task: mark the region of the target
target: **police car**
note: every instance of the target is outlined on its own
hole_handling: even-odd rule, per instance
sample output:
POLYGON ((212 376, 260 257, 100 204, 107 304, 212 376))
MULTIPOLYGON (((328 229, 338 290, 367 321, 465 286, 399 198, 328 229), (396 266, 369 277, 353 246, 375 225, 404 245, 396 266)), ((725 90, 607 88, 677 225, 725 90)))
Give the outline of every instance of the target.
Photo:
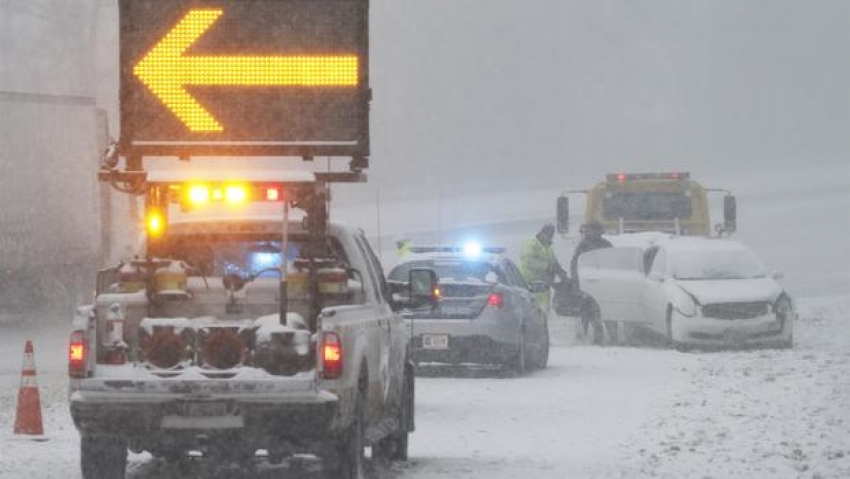
POLYGON ((411 333, 415 361, 419 363, 474 364, 502 365, 521 374, 533 368, 544 368, 548 361, 549 339, 547 318, 532 294, 534 290, 542 289, 545 285, 528 285, 516 265, 505 256, 505 248, 495 247, 484 248, 472 243, 462 246, 412 246, 409 253, 389 272, 390 283, 402 284, 409 279, 409 270, 423 268, 434 270, 439 280, 439 300, 435 306, 408 310, 405 315, 411 333))

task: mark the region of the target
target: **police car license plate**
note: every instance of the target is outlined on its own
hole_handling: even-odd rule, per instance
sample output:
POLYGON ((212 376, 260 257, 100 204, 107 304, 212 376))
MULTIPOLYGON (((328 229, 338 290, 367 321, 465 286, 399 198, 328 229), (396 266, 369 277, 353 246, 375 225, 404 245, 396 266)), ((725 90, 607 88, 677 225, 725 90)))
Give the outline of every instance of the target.
POLYGON ((448 349, 448 335, 433 335, 427 334, 422 336, 422 345, 423 349, 448 349))
POLYGON ((441 306, 440 311, 444 317, 461 317, 470 316, 472 313, 472 308, 468 307, 456 306, 441 306))

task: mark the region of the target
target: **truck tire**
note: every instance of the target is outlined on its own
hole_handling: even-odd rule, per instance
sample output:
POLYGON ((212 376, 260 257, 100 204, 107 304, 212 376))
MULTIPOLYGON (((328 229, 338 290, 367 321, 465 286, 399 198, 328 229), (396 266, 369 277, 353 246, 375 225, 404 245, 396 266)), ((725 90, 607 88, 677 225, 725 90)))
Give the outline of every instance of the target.
POLYGON ((327 479, 360 479, 364 477, 364 470, 365 456, 364 452, 365 444, 365 410, 364 397, 366 393, 366 376, 360 379, 355 400, 355 409, 354 418, 347 431, 337 440, 335 454, 330 455, 330 462, 325 465, 327 479))
POLYGON ((404 379, 403 389, 402 406, 399 412, 397 430, 390 435, 382 439, 373 446, 373 457, 377 457, 389 461, 408 461, 408 446, 409 432, 413 430, 414 396, 413 371, 406 368, 404 379))
POLYGON ((127 449, 124 443, 114 438, 90 436, 82 436, 81 441, 81 471, 84 479, 124 479, 127 461, 127 449))

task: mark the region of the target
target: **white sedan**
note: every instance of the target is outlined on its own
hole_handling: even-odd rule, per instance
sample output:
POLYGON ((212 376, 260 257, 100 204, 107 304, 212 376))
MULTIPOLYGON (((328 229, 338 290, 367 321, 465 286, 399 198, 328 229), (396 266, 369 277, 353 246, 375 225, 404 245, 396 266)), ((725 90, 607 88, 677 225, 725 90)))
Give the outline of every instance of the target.
POLYGON ((732 240, 654 235, 618 240, 614 247, 587 252, 579 258, 579 277, 581 290, 588 296, 592 311, 608 324, 624 324, 626 332, 640 326, 662 336, 675 347, 699 346, 710 347, 791 347, 793 343, 793 324, 796 316, 793 301, 777 281, 778 275, 769 275, 753 252, 741 243, 732 240))

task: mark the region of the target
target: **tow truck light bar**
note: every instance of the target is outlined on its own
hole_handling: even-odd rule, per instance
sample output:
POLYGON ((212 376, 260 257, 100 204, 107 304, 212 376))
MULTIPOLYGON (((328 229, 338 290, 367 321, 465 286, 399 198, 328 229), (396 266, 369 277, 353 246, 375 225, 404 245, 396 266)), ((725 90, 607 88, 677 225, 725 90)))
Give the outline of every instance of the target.
POLYGON ((254 198, 262 200, 268 200, 268 194, 253 194, 251 187, 241 184, 215 184, 211 185, 207 184, 191 184, 185 187, 178 185, 172 185, 171 190, 177 191, 179 196, 181 190, 185 190, 181 199, 187 204, 195 207, 205 205, 211 202, 222 202, 233 205, 247 202, 254 198))
POLYGON ((628 181, 651 180, 672 180, 683 181, 687 180, 691 177, 688 172, 670 172, 666 173, 633 173, 629 174, 623 173, 615 173, 606 175, 607 183, 623 183, 628 181))

